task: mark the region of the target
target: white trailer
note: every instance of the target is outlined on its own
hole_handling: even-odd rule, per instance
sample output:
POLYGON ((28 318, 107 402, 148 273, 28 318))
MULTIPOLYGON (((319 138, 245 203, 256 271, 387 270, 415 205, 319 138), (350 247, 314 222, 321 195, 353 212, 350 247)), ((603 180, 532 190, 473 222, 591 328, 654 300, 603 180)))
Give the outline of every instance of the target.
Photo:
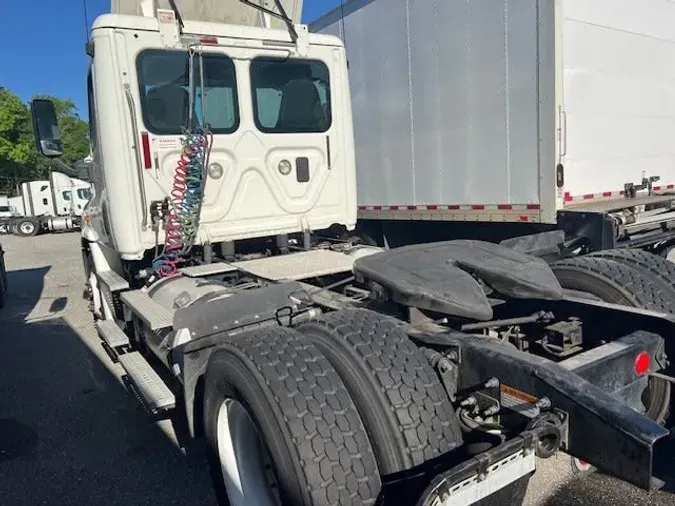
MULTIPOLYGON (((675 190, 675 86, 675 69, 670 63, 675 57, 675 3, 668 0, 515 0, 456 2, 393 0, 352 0, 310 25, 312 31, 340 36, 347 44, 356 144, 359 219, 380 222, 434 222, 439 225, 455 222, 487 222, 558 225, 573 237, 570 211, 602 211, 615 218, 620 240, 650 225, 657 228, 674 218, 670 210, 672 199, 660 195, 675 190), (644 213, 644 205, 661 209, 658 213, 644 213)), ((456 227, 445 227, 449 235, 458 235, 456 227)))
MULTIPOLYGON (((455 241, 387 251, 346 241, 356 225, 356 173, 346 52, 340 38, 309 32, 283 15, 281 0, 274 0, 269 16, 284 18, 284 29, 191 20, 189 1, 167 10, 142 1, 141 16, 112 14, 99 17, 92 27, 88 86, 94 196, 84 212, 81 244, 88 291, 103 347, 125 371, 125 381, 154 417, 173 417, 179 443, 204 436, 219 504, 232 506, 467 505, 488 497, 496 504, 521 505, 537 456, 548 458, 561 448, 615 476, 650 490, 660 485, 657 454, 673 452, 663 421, 670 406, 669 376, 652 374, 666 371, 675 325, 662 311, 675 312, 675 287, 656 257, 623 264, 598 257, 593 272, 573 261, 551 267, 541 260, 487 242, 455 241), (564 287, 592 293, 600 286, 606 298, 633 308, 569 296, 564 287)), ((56 157, 63 151, 53 103, 38 98, 31 103, 37 146, 44 156, 56 157)), ((214 0, 223 13, 239 14, 242 4, 214 0)))

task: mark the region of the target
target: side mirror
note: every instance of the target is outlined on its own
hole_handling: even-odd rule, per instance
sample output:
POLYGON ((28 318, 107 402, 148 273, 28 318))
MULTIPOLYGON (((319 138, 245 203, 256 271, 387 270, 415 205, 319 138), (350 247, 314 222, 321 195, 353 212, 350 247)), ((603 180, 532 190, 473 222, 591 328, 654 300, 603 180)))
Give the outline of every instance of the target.
POLYGON ((39 152, 43 155, 52 158, 62 156, 63 149, 56 113, 54 105, 51 101, 43 99, 34 99, 31 104, 31 109, 34 133, 36 140, 36 146, 39 152))

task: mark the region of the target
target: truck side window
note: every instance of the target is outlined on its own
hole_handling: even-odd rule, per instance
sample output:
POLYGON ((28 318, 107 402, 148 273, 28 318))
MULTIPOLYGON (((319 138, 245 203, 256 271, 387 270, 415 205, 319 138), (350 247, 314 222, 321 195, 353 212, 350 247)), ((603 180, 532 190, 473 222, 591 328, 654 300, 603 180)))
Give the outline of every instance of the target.
POLYGON ((330 87, 329 70, 323 62, 311 60, 259 58, 252 61, 250 68, 256 126, 261 131, 267 133, 279 133, 326 132, 331 126, 330 87))
POLYGON ((77 194, 78 198, 84 200, 88 200, 90 199, 92 195, 90 190, 88 189, 77 189, 77 194))
MULTIPOLYGON (((187 125, 189 117, 189 59, 186 51, 142 50, 137 59, 137 67, 140 90, 142 115, 146 127, 151 133, 169 135, 179 135, 187 125)), ((202 92, 200 88, 199 67, 199 55, 194 56, 195 72, 195 118, 210 125, 211 131, 216 134, 234 133, 239 125, 239 113, 234 62, 228 57, 221 54, 203 54, 204 78, 204 103, 202 108, 202 92), (202 109, 205 109, 206 118, 202 118, 202 109)))
POLYGON ((63 191, 62 194, 64 200, 66 201, 70 201, 71 199, 71 195, 69 191, 63 191))

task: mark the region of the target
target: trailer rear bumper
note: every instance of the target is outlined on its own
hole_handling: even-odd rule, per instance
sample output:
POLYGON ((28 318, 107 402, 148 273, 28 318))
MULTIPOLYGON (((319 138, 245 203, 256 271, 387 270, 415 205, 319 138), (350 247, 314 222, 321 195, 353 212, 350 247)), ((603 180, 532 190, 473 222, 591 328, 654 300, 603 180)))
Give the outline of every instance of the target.
POLYGON ((551 407, 566 413, 568 433, 563 436, 564 449, 572 455, 590 463, 603 471, 647 490, 656 490, 663 485, 655 465, 661 453, 671 452, 669 431, 629 406, 636 406, 647 379, 647 375, 637 375, 633 367, 636 356, 641 353, 649 353, 652 373, 659 368, 657 358, 663 350, 663 339, 657 335, 644 332, 634 332, 607 347, 600 347, 574 361, 558 363, 506 346, 490 339, 476 338, 461 333, 427 334, 410 332, 411 336, 427 345, 452 348, 460 358, 459 373, 459 389, 472 390, 494 376, 501 380, 500 388, 521 397, 527 408, 519 411, 533 417, 539 416, 541 410, 536 405, 539 400, 546 398, 551 407))

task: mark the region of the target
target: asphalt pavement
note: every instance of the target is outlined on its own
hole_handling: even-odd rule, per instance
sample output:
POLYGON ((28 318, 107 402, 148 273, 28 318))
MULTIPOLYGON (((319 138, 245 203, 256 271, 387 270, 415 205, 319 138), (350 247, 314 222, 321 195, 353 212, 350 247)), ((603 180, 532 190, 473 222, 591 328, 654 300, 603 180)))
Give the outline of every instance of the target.
MULTIPOLYGON (((0 506, 43 505, 210 506, 215 504, 204 456, 199 450, 185 456, 177 445, 169 422, 153 423, 121 382, 121 367, 111 362, 101 347, 82 293, 84 287, 77 233, 26 238, 0 236, 6 255, 10 291, 6 307, 0 310, 0 506)), ((668 493, 648 494, 636 488, 598 473, 580 477, 572 477, 568 456, 560 455, 539 463, 538 471, 531 481, 526 506, 633 506, 638 505, 675 506, 675 496, 668 493)))

